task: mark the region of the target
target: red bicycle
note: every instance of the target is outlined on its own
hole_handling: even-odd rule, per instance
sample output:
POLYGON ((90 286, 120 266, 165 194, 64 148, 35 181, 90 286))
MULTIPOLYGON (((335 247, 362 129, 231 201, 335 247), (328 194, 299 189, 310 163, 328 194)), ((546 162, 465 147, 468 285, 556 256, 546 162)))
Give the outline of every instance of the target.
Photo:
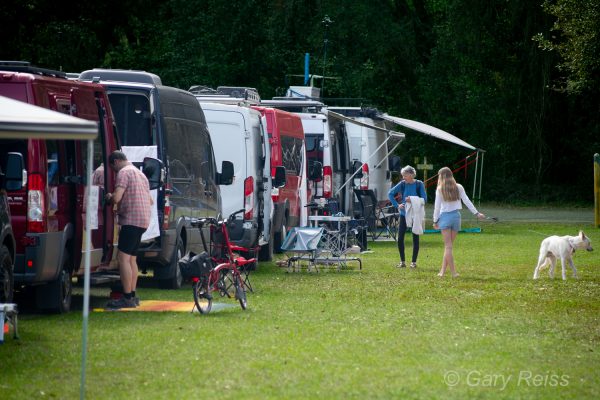
POLYGON ((232 293, 244 311, 247 307, 246 285, 238 268, 255 263, 257 258, 247 259, 234 253, 235 247, 230 243, 227 225, 232 222, 237 214, 244 212, 243 209, 232 214, 225 220, 220 221, 214 218, 201 219, 192 221, 192 226, 197 226, 200 230, 202 242, 207 253, 205 262, 215 267, 205 269, 206 273, 199 273, 192 277, 192 288, 195 305, 201 314, 206 314, 211 311, 213 299, 212 293, 217 292, 223 297, 232 298, 232 293), (204 227, 209 227, 210 238, 208 247, 204 235, 204 227))

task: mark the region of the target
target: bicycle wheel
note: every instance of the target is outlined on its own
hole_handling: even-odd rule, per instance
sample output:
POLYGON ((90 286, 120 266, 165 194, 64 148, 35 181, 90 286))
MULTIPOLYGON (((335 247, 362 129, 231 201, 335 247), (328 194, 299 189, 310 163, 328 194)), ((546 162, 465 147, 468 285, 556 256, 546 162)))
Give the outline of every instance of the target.
POLYGON ((239 301, 240 305, 243 310, 246 310, 247 306, 247 302, 246 293, 245 287, 239 271, 235 271, 234 275, 235 279, 234 278, 235 296, 238 301, 239 301))
POLYGON ((212 305, 212 297, 209 291, 209 276, 202 276, 198 281, 194 282, 192 286, 193 292, 194 301, 197 308, 201 314, 207 314, 210 312, 212 305))

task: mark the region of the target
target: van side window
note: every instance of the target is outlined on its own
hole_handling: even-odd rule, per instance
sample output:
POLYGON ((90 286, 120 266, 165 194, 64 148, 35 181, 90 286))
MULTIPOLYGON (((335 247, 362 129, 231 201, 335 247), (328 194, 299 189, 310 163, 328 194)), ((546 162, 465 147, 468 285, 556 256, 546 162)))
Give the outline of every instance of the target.
POLYGON ((60 171, 59 164, 59 148, 58 144, 56 140, 46 140, 47 160, 48 165, 47 170, 47 182, 48 186, 55 186, 59 184, 60 171))
POLYGON ((126 93, 109 93, 109 98, 119 136, 119 141, 122 146, 147 146, 156 144, 153 137, 151 120, 150 101, 148 97, 142 94, 126 93))
POLYGON ((285 168, 288 174, 297 175, 301 175, 301 167, 303 159, 302 154, 302 140, 286 136, 281 136, 282 150, 282 163, 285 168))

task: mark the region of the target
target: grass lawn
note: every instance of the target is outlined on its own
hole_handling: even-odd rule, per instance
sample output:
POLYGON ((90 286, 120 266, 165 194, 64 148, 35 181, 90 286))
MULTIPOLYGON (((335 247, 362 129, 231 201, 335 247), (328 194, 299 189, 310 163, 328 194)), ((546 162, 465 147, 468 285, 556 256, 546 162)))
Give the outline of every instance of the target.
MULTIPOLYGON (((422 237, 418 270, 394 268, 398 258, 395 242, 370 243, 373 253, 363 255, 363 270, 287 273, 273 263, 263 263, 252 277, 255 293, 248 295, 249 310, 232 307, 209 314, 132 312, 90 313, 86 395, 93 399, 368 399, 505 398, 509 399, 600 398, 600 255, 579 250, 574 257, 581 279, 560 279, 550 280, 546 272, 538 282, 531 279, 542 234, 576 234, 577 226, 566 224, 497 223, 483 225, 483 233, 459 235, 454 252, 460 278, 437 277, 443 250, 441 234, 428 234, 422 237)), ((79 397, 81 350, 81 307, 66 315, 20 314, 20 341, 9 338, 0 347, 0 399, 71 399, 79 397)), ((178 291, 163 291, 145 281, 138 294, 144 299, 193 300, 189 285, 178 291)), ((107 288, 92 288, 94 307, 103 305, 109 292, 107 288)), ((587 226, 586 230, 596 248, 600 245, 600 230, 587 226)))

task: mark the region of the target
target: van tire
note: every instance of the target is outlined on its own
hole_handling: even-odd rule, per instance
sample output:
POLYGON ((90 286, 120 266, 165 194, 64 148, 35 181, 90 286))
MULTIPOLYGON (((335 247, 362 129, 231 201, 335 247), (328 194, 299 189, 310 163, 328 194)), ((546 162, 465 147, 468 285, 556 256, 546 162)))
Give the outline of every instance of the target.
POLYGON ((171 271, 171 277, 166 279, 161 279, 159 282, 160 287, 164 289, 173 289, 175 290, 181 288, 183 281, 183 277, 179 265, 179 259, 183 258, 185 254, 185 247, 181 236, 178 236, 172 260, 169 266, 169 270, 171 271))
POLYGON ((287 234, 287 220, 284 218, 278 233, 277 231, 273 236, 274 242, 273 247, 274 245, 273 251, 274 253, 279 254, 283 253, 283 251, 281 247, 285 238, 287 234))
POLYGON ((1 283, 0 292, 0 303, 12 303, 14 290, 14 286, 13 265, 11 257, 8 248, 3 244, 0 249, 0 285, 1 283))
POLYGON ((273 257, 274 247, 274 236, 272 232, 272 223, 270 231, 271 233, 268 243, 260 247, 259 253, 258 256, 258 261, 272 261, 273 257))
POLYGON ((70 271, 70 257, 67 251, 65 251, 62 268, 57 279, 42 286, 36 288, 36 295, 37 307, 41 310, 59 314, 69 312, 71 307, 72 295, 72 283, 70 271))

